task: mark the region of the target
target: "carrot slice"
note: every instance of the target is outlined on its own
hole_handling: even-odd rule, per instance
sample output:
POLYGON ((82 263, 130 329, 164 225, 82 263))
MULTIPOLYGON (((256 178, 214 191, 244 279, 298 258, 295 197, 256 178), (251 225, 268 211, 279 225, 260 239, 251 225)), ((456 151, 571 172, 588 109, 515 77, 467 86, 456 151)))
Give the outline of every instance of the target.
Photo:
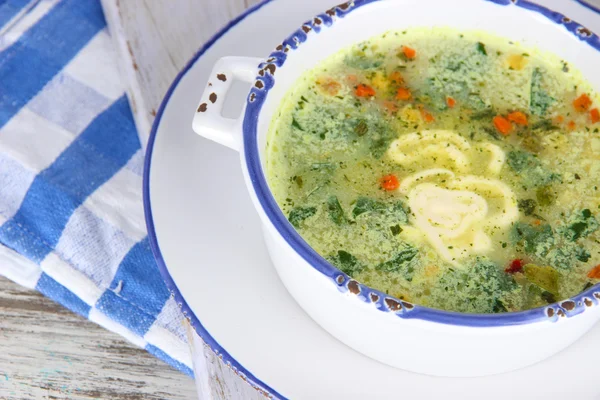
POLYGON ((586 94, 585 93, 583 94, 573 101, 573 105, 576 110, 580 112, 584 112, 588 110, 592 104, 590 97, 586 94))
POLYGON ((501 134, 506 136, 510 134, 513 128, 511 122, 507 119, 499 115, 498 115, 493 118, 493 123, 495 127, 501 134))
POLYGON ((568 122, 567 126, 568 130, 572 131, 576 129, 576 123, 572 120, 568 122))
POLYGON ((395 175, 391 174, 385 176, 381 178, 380 183, 382 188, 387 191, 390 191, 398 189, 400 185, 398 178, 395 175))
POLYGON ((453 108, 456 104, 456 100, 453 98, 449 96, 447 97, 446 98, 446 103, 449 108, 453 108))
POLYGON ((599 108, 595 108, 591 110, 590 111, 590 117, 591 121, 593 124, 599 122, 600 122, 600 111, 597 109, 599 108))
POLYGON ((396 99, 401 100, 409 100, 412 96, 412 95, 409 89, 405 88, 398 88, 397 91, 396 95, 396 99))
POLYGON ((416 56, 416 50, 410 47, 406 46, 402 46, 402 50, 404 55, 407 59, 414 59, 416 56))
POLYGON ((507 115, 507 119, 512 122, 519 125, 525 126, 529 125, 528 124, 527 116, 523 113, 519 111, 515 111, 515 112, 510 113, 507 115))
POLYGON ((588 272, 587 277, 593 279, 600 279, 600 265, 597 265, 588 272))
POLYGON ((363 84, 359 84, 356 88, 355 91, 355 95, 359 97, 371 97, 376 95, 376 94, 375 90, 371 87, 367 85, 363 84))
POLYGON ((560 115, 555 117, 552 120, 553 123, 557 125, 562 123, 563 121, 564 123, 564 117, 560 115))
POLYGON ((404 81, 402 76, 399 71, 395 71, 390 74, 389 79, 392 83, 396 84, 400 84, 404 81))
POLYGON ((424 121, 429 123, 435 121, 435 119, 433 115, 423 108, 421 108, 420 111, 422 117, 424 121))

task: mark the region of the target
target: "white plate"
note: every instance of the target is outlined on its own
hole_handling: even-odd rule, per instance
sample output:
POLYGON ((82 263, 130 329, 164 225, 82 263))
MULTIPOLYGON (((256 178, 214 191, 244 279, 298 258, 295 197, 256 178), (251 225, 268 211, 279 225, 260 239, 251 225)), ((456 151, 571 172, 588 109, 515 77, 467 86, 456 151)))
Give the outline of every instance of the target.
MULTIPOLYGON (((276 0, 246 14, 240 21, 235 21, 224 34, 208 45, 182 72, 167 95, 158 114, 148 147, 144 187, 144 197, 150 237, 165 280, 191 318, 197 331, 210 346, 254 382, 276 396, 298 399, 318 399, 457 398, 510 399, 514 398, 577 399, 600 399, 600 384, 597 377, 596 361, 600 355, 600 325, 568 349, 542 363, 516 372, 489 377, 464 379, 437 378, 405 372, 374 361, 346 347, 324 331, 306 315, 287 293, 270 262, 261 236, 259 222, 246 191, 236 153, 199 137, 190 129, 193 112, 212 66, 219 57, 228 55, 265 56, 288 34, 311 16, 326 9, 330 3, 319 0, 276 0)), ((539 0, 543 4, 567 15, 596 31, 600 31, 600 16, 572 0, 539 0)), ((229 113, 235 114, 240 104, 230 104, 229 113)))

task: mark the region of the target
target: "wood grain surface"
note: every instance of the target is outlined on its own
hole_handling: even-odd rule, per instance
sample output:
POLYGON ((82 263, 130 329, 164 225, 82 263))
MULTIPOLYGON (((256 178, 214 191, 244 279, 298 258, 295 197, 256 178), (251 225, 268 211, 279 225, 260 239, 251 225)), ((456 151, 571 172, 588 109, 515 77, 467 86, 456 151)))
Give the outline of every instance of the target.
POLYGON ((197 398, 194 380, 150 355, 146 351, 126 342, 122 338, 75 314, 32 290, 24 288, 0 276, 0 400, 46 399, 78 399, 151 400, 166 399, 180 400, 197 398))
POLYGON ((230 21, 249 7, 257 4, 261 0, 139 0, 133 1, 101 0, 105 15, 119 59, 121 71, 127 85, 127 92, 142 144, 147 142, 152 123, 164 95, 178 73, 205 42, 230 21))

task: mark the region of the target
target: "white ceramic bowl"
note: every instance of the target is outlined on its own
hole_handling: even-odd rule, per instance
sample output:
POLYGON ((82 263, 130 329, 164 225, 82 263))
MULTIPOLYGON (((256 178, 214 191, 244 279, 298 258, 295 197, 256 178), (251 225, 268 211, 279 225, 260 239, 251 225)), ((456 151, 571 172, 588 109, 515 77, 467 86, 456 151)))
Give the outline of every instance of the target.
POLYGON ((359 352, 395 367, 422 373, 446 376, 479 376, 517 369, 540 361, 563 349, 583 335, 600 317, 600 288, 595 286, 575 297, 544 307, 520 312, 496 314, 467 314, 437 310, 401 301, 357 282, 335 268, 308 246, 289 223, 277 205, 268 187, 263 170, 267 130, 282 98, 301 74, 340 49, 388 30, 420 26, 448 26, 463 30, 483 30, 552 52, 579 68, 594 87, 600 88, 600 40, 596 35, 560 14, 526 1, 496 0, 357 0, 333 8, 307 22, 281 43, 267 59, 228 57, 221 59, 213 69, 193 121, 193 129, 201 135, 239 151, 247 186, 263 225, 264 237, 273 262, 284 284, 295 299, 313 319, 334 336, 359 352), (221 113, 227 92, 236 78, 252 84, 240 117, 236 119, 224 118, 221 113))

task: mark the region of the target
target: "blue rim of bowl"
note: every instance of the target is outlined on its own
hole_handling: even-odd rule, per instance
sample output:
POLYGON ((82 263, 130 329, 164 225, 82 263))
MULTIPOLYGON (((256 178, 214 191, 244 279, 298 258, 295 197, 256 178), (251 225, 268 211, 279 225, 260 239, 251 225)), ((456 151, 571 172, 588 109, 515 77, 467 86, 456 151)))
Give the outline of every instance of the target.
MULTIPOLYGON (((330 280, 341 293, 352 293, 364 302, 373 304, 375 309, 384 312, 392 312, 400 318, 414 318, 428 321, 453 325, 475 327, 491 327, 526 324, 546 320, 555 322, 564 317, 572 317, 581 313, 593 305, 600 303, 600 292, 596 293, 598 285, 594 286, 571 298, 549 305, 523 311, 492 314, 471 314, 435 309, 410 303, 376 290, 353 279, 329 263, 306 243, 288 221, 270 191, 263 170, 259 154, 257 127, 260 112, 269 92, 275 84, 274 76, 277 69, 284 67, 288 54, 319 33, 326 26, 331 26, 337 18, 342 18, 359 8, 382 0, 356 0, 334 7, 306 22, 279 45, 260 66, 255 83, 248 95, 243 125, 243 139, 246 158, 246 166, 256 195, 269 220, 284 239, 306 262, 330 280)), ((600 38, 581 25, 559 13, 528 1, 502 0, 484 0, 500 6, 514 6, 543 15, 551 21, 563 27, 581 41, 600 51, 600 38)))
POLYGON ((576 2, 589 9, 599 14, 600 14, 600 8, 597 7, 585 0, 575 0, 576 2))
MULTIPOLYGON (((185 300, 169 272, 159 246, 153 219, 150 195, 150 175, 152 156, 154 145, 162 117, 173 93, 181 80, 207 50, 225 34, 248 16, 274 0, 263 0, 262 2, 248 9, 228 24, 201 47, 176 77, 166 93, 157 112, 149 137, 144 164, 143 183, 143 197, 144 211, 150 245, 162 277, 171 293, 184 314, 196 332, 211 349, 238 375, 248 382, 253 388, 269 397, 285 399, 286 398, 256 377, 227 352, 209 332, 204 327, 185 300)), ((426 315, 432 317, 427 319, 452 324, 455 318, 469 315, 419 307, 419 309, 426 309, 426 315)), ((303 241, 295 231, 290 232, 290 228, 285 228, 288 237, 292 237, 297 246, 304 249, 302 256, 310 255, 310 248, 303 241)), ((275 210, 271 207, 270 217, 279 213, 277 225, 286 227, 287 221, 272 198, 270 206, 276 206, 275 210)), ((559 14, 540 6, 523 1, 542 14, 556 22, 555 16, 559 14)), ((331 272, 341 273, 331 266, 322 258, 313 252, 319 266, 331 272)), ((484 315, 478 314, 472 316, 478 320, 493 318, 497 319, 497 315, 484 315)), ((266 181, 262 175, 262 170, 259 170, 262 180, 262 185, 267 195, 272 197, 266 186, 266 181)), ((495 0, 482 0, 504 5, 512 4, 512 1, 495 0)), ((593 297, 593 287, 579 295, 583 297, 593 297)), ((512 325, 516 321, 504 321, 493 325, 512 325)), ((531 322, 531 318, 527 317, 515 323, 531 322)), ((509 314, 526 314, 536 310, 531 310, 523 312, 509 314)), ((575 27, 567 28, 570 32, 575 33, 575 27)), ((260 198, 262 207, 266 199, 260 198)), ((254 149, 257 150, 257 144, 254 142, 254 149)), ((255 155, 255 161, 260 162, 255 155)), ((600 49, 600 44, 596 48, 600 49)))
POLYGON ((153 219, 150 195, 150 175, 152 156, 155 141, 163 114, 173 93, 181 80, 205 52, 226 33, 249 15, 254 13, 273 0, 264 0, 249 9, 231 21, 202 46, 176 77, 166 93, 157 112, 149 137, 145 156, 143 178, 143 197, 144 211, 150 245, 162 277, 167 287, 195 331, 212 350, 220 358, 239 376, 250 384, 253 388, 267 397, 285 399, 286 398, 252 374, 248 369, 244 367, 224 349, 212 335, 207 331, 185 300, 169 272, 159 246, 153 219))

